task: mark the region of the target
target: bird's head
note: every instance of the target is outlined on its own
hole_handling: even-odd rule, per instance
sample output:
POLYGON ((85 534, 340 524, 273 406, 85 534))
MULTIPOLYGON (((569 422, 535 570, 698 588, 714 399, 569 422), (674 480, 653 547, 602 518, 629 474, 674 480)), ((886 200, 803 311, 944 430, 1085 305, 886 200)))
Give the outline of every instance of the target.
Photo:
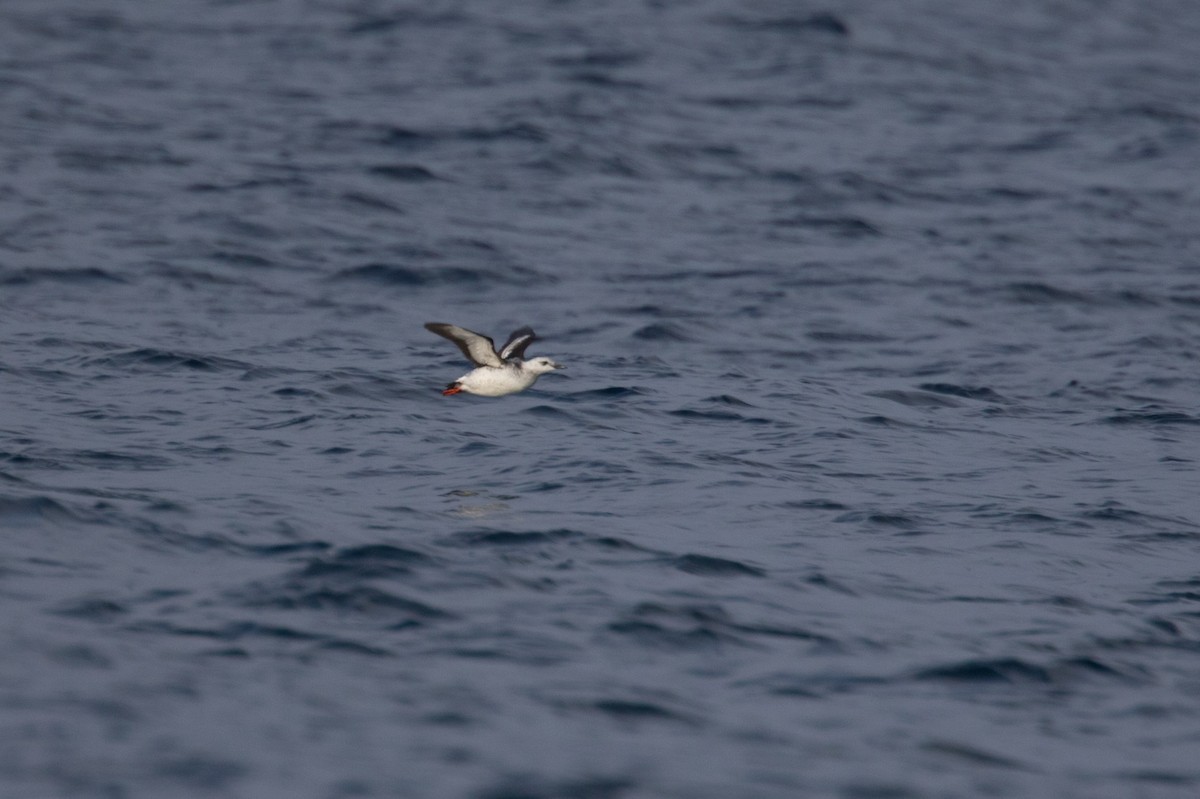
POLYGON ((537 374, 542 374, 557 370, 566 368, 566 367, 546 357, 537 357, 524 362, 523 368, 537 374))

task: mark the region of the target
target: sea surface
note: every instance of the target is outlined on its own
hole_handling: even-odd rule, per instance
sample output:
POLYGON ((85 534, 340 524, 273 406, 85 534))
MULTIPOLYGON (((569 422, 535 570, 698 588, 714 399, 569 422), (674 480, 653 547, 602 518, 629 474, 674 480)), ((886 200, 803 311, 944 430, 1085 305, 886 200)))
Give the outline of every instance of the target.
POLYGON ((1 799, 760 799, 1194 799, 1200 792, 1200 4, 1190 0, 504 0, 3 0, 0 9, 0 791, 1 799), (424 322, 451 322, 498 338, 527 323, 540 335, 530 350, 568 365, 524 393, 496 399, 439 393, 470 366, 424 322))

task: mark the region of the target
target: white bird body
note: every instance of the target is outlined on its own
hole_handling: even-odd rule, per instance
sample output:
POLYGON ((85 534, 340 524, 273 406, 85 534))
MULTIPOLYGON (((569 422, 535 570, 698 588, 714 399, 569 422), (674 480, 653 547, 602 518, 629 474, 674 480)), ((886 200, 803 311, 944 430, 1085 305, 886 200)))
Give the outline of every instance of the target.
POLYGON ((541 375, 565 367, 546 357, 537 357, 527 361, 523 359, 525 348, 535 340, 535 333, 528 327, 523 327, 512 333, 506 343, 497 351, 491 338, 457 326, 443 323, 425 323, 426 329, 454 342, 464 354, 477 368, 455 380, 442 393, 447 396, 462 392, 489 397, 501 396, 522 391, 532 386, 541 375))

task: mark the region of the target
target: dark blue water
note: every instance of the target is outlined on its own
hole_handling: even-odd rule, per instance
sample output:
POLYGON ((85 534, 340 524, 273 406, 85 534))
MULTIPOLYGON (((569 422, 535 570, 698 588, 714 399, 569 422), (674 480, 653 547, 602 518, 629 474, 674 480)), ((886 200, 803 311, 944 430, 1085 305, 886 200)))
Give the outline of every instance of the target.
POLYGON ((2 797, 442 797, 470 799, 726 799, 730 797, 1180 799, 1200 796, 1200 183, 1200 6, 1188 0, 956 2, 388 2, 384 0, 6 0, 0 7, 0 774, 2 797), (542 336, 529 351, 569 365, 525 393, 493 400, 438 393, 467 366, 453 346, 421 329, 425 321, 449 321, 499 337, 526 323, 542 336))

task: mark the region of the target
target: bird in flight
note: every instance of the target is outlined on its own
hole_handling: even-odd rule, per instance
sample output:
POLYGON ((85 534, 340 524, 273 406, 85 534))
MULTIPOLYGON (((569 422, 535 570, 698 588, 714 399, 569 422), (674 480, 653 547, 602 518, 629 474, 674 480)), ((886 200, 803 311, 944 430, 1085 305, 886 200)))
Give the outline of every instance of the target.
POLYGON ((522 391, 532 386, 542 374, 566 367, 546 357, 538 357, 528 360, 523 359, 525 350, 535 339, 534 331, 528 325, 515 331, 498 351, 491 338, 451 324, 430 322, 424 325, 426 329, 453 342, 476 367, 450 384, 441 392, 446 396, 464 392, 481 396, 495 397, 522 391))

